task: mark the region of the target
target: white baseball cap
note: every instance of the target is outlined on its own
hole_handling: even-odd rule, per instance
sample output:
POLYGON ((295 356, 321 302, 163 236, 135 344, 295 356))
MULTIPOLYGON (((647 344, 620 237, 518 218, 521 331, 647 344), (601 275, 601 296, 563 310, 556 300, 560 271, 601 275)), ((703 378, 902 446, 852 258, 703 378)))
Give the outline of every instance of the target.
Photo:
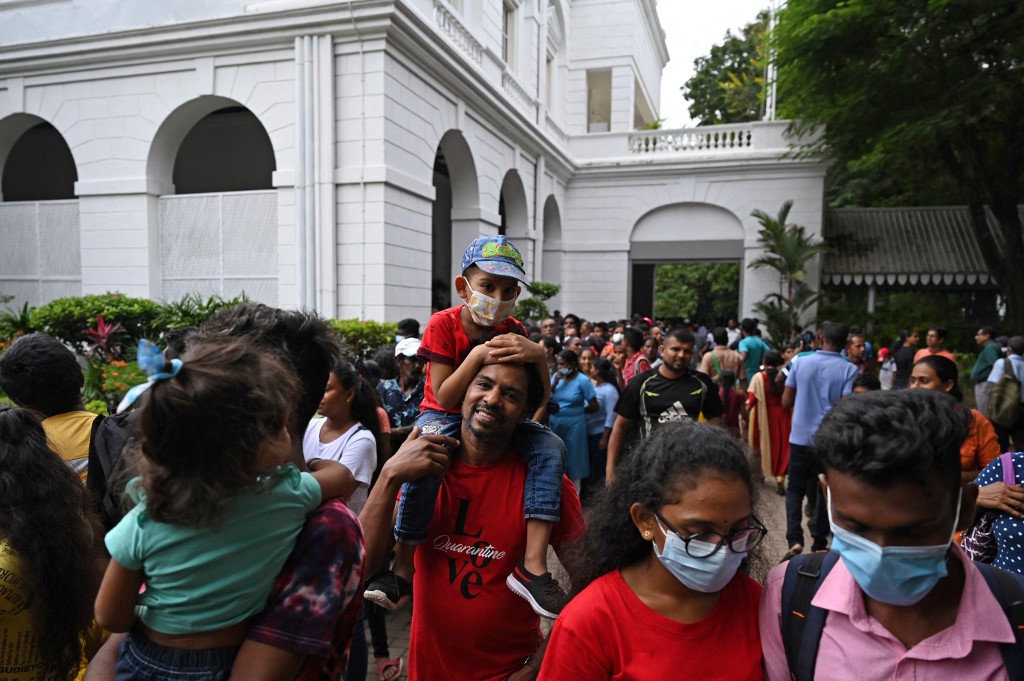
POLYGON ((420 338, 405 338, 396 344, 395 349, 395 356, 416 357, 420 345, 420 338))

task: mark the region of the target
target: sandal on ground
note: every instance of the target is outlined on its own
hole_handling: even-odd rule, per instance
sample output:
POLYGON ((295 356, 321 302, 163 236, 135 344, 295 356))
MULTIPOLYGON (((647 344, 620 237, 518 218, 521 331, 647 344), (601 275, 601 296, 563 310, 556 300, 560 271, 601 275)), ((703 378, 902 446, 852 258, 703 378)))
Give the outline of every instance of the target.
POLYGON ((401 674, 403 667, 403 657, 395 659, 381 659, 377 661, 377 674, 380 681, 395 681, 401 674))

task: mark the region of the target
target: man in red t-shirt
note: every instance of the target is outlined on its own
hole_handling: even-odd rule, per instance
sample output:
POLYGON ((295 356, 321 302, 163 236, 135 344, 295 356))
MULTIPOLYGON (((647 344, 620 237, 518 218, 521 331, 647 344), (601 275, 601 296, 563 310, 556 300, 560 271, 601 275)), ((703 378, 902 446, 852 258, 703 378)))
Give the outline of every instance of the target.
MULTIPOLYGON (((538 618, 529 604, 505 585, 526 545, 526 523, 523 516, 523 493, 527 468, 512 444, 514 430, 539 403, 545 390, 533 368, 513 363, 485 364, 471 381, 463 402, 460 444, 442 481, 425 544, 416 552, 414 584, 416 599, 411 630, 409 679, 481 680, 532 679, 540 665, 541 635, 538 618)), ((580 536, 583 529, 582 509, 572 485, 563 476, 561 520, 554 526, 550 543, 557 547, 580 536)), ((389 514, 376 507, 380 497, 375 494, 362 518, 368 536, 383 535, 389 514)))

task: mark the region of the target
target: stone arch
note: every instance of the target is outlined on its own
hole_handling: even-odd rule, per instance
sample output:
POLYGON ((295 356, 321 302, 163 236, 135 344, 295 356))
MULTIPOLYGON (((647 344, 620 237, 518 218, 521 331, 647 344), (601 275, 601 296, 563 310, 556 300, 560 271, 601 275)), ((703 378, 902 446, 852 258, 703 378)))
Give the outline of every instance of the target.
POLYGON ((276 166, 274 149, 266 128, 250 110, 233 99, 208 95, 189 100, 176 108, 163 120, 154 137, 146 164, 150 194, 158 194, 159 246, 162 297, 169 301, 190 293, 206 296, 216 294, 227 298, 245 294, 255 301, 276 305, 278 301, 278 246, 281 235, 277 217, 278 197, 272 186, 272 174, 276 166), (254 173, 249 165, 258 166, 254 173))
POLYGON ((219 96, 205 95, 181 104, 167 116, 155 134, 147 161, 147 175, 155 194, 192 193, 199 191, 234 191, 272 188, 270 173, 276 169, 276 160, 272 143, 265 127, 251 111, 235 100, 219 96), (189 177, 183 191, 176 191, 175 179, 185 180, 180 163, 186 163, 194 169, 200 166, 200 159, 210 164, 210 176, 197 179, 189 177), (211 150, 208 146, 211 142, 221 144, 222 148, 211 150), (258 166, 258 179, 253 178, 252 166, 258 166))
POLYGON ((438 153, 443 156, 451 187, 453 219, 478 218, 480 195, 478 177, 475 161, 468 142, 460 130, 452 129, 444 134, 438 144, 438 153))
POLYGON ((64 296, 81 295, 81 244, 78 200, 75 196, 75 184, 78 178, 76 161, 63 135, 44 118, 25 113, 15 113, 0 120, 0 189, 3 193, 0 206, 0 293, 13 296, 11 303, 16 309, 24 304, 39 305, 64 296))
POLYGON ((505 175, 501 186, 499 204, 499 214, 501 221, 498 232, 512 238, 516 237, 525 238, 528 233, 528 208, 527 199, 523 183, 517 170, 509 170, 505 175))
MULTIPOLYGON (((543 253, 541 275, 540 280, 549 283, 562 284, 562 258, 563 252, 562 235, 561 212, 555 195, 549 195, 543 205, 543 253)), ((549 301, 549 305, 557 305, 560 297, 556 296, 549 301)))
POLYGON ((632 259, 659 260, 725 260, 742 259, 745 231, 739 218, 727 209, 711 204, 690 202, 660 206, 644 214, 636 223, 630 235, 630 254, 632 259))
POLYGON ((437 146, 433 167, 432 183, 436 191, 432 209, 432 308, 447 308, 455 298, 454 277, 460 274, 461 257, 467 245, 481 233, 479 182, 474 157, 462 130, 451 129, 443 134, 437 146))
POLYGON ((44 119, 28 113, 15 113, 0 121, 0 199, 7 201, 37 201, 71 199, 75 198, 74 185, 78 178, 77 167, 73 154, 64 137, 54 126, 44 119))
MULTIPOLYGON (((654 309, 655 270, 658 264, 686 262, 743 261, 745 232, 742 222, 734 213, 717 205, 694 202, 685 202, 661 206, 647 212, 638 219, 630 235, 630 312, 650 316, 654 309)), ((741 267, 740 288, 742 292, 744 271, 741 267)))

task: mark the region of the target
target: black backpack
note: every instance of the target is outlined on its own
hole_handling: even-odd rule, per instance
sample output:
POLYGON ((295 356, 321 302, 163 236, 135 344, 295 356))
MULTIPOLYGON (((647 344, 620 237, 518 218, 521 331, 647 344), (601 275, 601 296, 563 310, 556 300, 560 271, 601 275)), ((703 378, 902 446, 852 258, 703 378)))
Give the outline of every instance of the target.
MULTIPOLYGON (((788 564, 783 582, 781 600, 781 625, 784 648, 792 681, 813 681, 820 637, 829 611, 811 605, 814 595, 840 556, 835 551, 823 551, 794 556, 788 564)), ((975 563, 1002 609, 1013 630, 1016 641, 999 646, 1010 681, 1024 680, 1024 577, 981 563, 975 563)))
POLYGON ((108 531, 112 528, 124 517, 121 507, 122 485, 128 481, 119 479, 123 463, 123 451, 137 439, 135 427, 136 411, 131 411, 109 416, 97 416, 93 423, 89 445, 87 489, 92 493, 101 520, 108 531))

